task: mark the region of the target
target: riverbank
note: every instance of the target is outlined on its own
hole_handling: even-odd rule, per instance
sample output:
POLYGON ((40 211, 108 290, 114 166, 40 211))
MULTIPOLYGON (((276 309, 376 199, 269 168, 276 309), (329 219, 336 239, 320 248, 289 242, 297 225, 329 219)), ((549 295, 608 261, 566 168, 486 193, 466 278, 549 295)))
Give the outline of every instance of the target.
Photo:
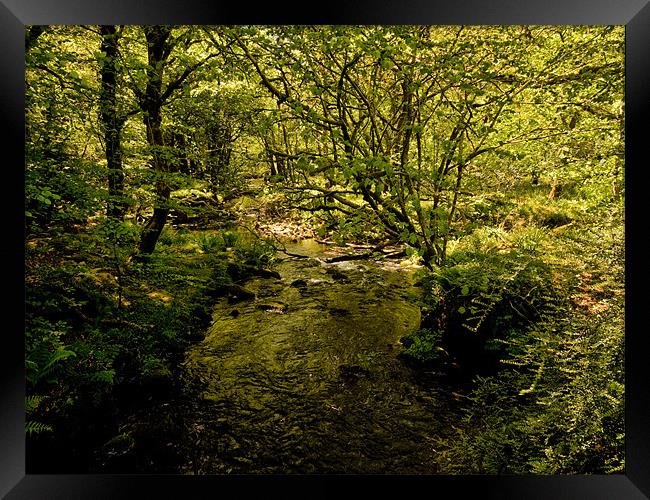
POLYGON ((28 387, 27 392, 27 461, 29 473, 140 472, 175 472, 180 457, 175 444, 169 444, 182 434, 183 395, 180 380, 180 366, 185 350, 203 337, 210 323, 212 305, 236 272, 238 280, 256 267, 241 263, 245 255, 260 257, 255 248, 243 243, 237 246, 238 253, 226 250, 223 234, 216 231, 170 231, 161 238, 158 251, 147 259, 125 263, 110 261, 112 256, 91 251, 93 234, 76 234, 74 239, 48 240, 31 239, 27 246, 27 298, 26 302, 28 387))

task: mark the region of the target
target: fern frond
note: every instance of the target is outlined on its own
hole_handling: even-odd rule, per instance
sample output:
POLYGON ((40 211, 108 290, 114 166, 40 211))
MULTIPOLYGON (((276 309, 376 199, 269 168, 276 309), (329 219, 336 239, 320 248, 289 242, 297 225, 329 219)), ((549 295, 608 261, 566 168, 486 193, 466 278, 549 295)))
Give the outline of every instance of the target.
POLYGON ((57 363, 62 360, 72 356, 76 356, 76 353, 74 351, 70 351, 63 348, 59 348, 53 353, 41 370, 41 374, 44 375, 50 372, 57 363))
POLYGON ((113 384, 115 374, 115 370, 104 370, 93 373, 90 377, 91 381, 103 382, 109 384, 113 384))
POLYGON ((42 379, 53 372, 57 368, 60 361, 72 356, 77 356, 74 351, 67 350, 62 346, 58 346, 54 352, 50 352, 46 347, 36 349, 31 353, 26 361, 27 372, 26 377, 29 382, 35 384, 42 379))
POLYGON ((26 413, 31 413, 48 397, 40 395, 32 395, 25 398, 25 409, 26 413))
POLYGON ((36 434, 40 434, 46 432, 52 432, 53 428, 49 425, 45 424, 41 422, 31 421, 26 421, 25 426, 26 435, 31 436, 36 434))

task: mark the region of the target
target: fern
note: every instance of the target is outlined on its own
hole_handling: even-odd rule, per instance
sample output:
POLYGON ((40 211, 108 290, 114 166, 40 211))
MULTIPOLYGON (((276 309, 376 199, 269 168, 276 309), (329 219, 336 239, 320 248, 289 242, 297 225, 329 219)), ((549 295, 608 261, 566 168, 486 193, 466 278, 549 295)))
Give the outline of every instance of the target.
POLYGON ((115 374, 115 370, 102 370, 92 374, 90 377, 91 380, 97 382, 102 382, 108 384, 113 384, 115 374))
MULTIPOLYGON (((39 434, 46 432, 52 432, 53 428, 49 425, 29 419, 27 419, 25 425, 25 431, 28 436, 39 434)), ((27 416, 33 413, 43 401, 47 399, 46 396, 40 395, 30 395, 25 398, 25 411, 27 416)))
POLYGON ((38 395, 32 395, 26 397, 25 402, 25 410, 28 414, 33 412, 43 401, 47 399, 46 396, 38 395))
POLYGON ((51 352, 45 344, 42 344, 34 349, 26 361, 26 366, 27 370, 26 377, 29 382, 34 385, 52 373, 58 366, 60 362, 72 356, 76 356, 75 352, 66 349, 61 345, 57 346, 55 351, 51 352))
POLYGON ((53 432, 53 428, 49 425, 36 421, 28 420, 25 424, 25 431, 28 436, 36 435, 41 434, 47 432, 53 432))

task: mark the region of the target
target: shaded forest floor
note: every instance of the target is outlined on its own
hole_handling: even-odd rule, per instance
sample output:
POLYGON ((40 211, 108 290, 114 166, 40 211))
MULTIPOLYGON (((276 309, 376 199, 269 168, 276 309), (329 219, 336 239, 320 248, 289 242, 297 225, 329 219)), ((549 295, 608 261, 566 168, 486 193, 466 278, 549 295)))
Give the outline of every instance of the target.
POLYGON ((257 249, 253 240, 231 247, 227 231, 223 233, 214 227, 233 227, 235 213, 224 211, 204 229, 167 228, 161 237, 157 251, 146 260, 130 260, 129 256, 113 254, 100 228, 89 226, 47 237, 32 236, 26 243, 26 318, 29 335, 27 346, 27 373, 31 388, 27 396, 28 446, 28 473, 61 472, 108 472, 112 470, 173 472, 176 451, 165 446, 180 431, 181 391, 179 366, 187 347, 203 338, 210 321, 212 307, 223 286, 254 271, 256 267, 242 262, 261 257, 272 248, 257 249))

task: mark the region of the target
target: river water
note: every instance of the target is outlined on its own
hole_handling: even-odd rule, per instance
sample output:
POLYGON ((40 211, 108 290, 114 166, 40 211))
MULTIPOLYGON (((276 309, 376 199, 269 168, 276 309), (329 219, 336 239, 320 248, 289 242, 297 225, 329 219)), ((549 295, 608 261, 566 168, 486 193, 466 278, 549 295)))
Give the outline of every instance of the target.
POLYGON ((440 437, 449 431, 453 418, 453 402, 429 380, 426 384, 397 356, 403 349, 399 339, 420 326, 420 309, 413 303, 419 289, 413 285, 413 270, 403 266, 362 260, 327 263, 323 259, 334 254, 312 240, 287 245, 287 250, 308 258, 287 257, 275 267, 282 279, 259 278, 248 281, 244 286, 256 294, 255 299, 234 303, 223 298, 214 308, 212 325, 204 339, 187 353, 184 370, 188 389, 195 396, 191 422, 187 425, 194 450, 182 470, 191 474, 256 473, 436 473, 435 458, 440 437))

